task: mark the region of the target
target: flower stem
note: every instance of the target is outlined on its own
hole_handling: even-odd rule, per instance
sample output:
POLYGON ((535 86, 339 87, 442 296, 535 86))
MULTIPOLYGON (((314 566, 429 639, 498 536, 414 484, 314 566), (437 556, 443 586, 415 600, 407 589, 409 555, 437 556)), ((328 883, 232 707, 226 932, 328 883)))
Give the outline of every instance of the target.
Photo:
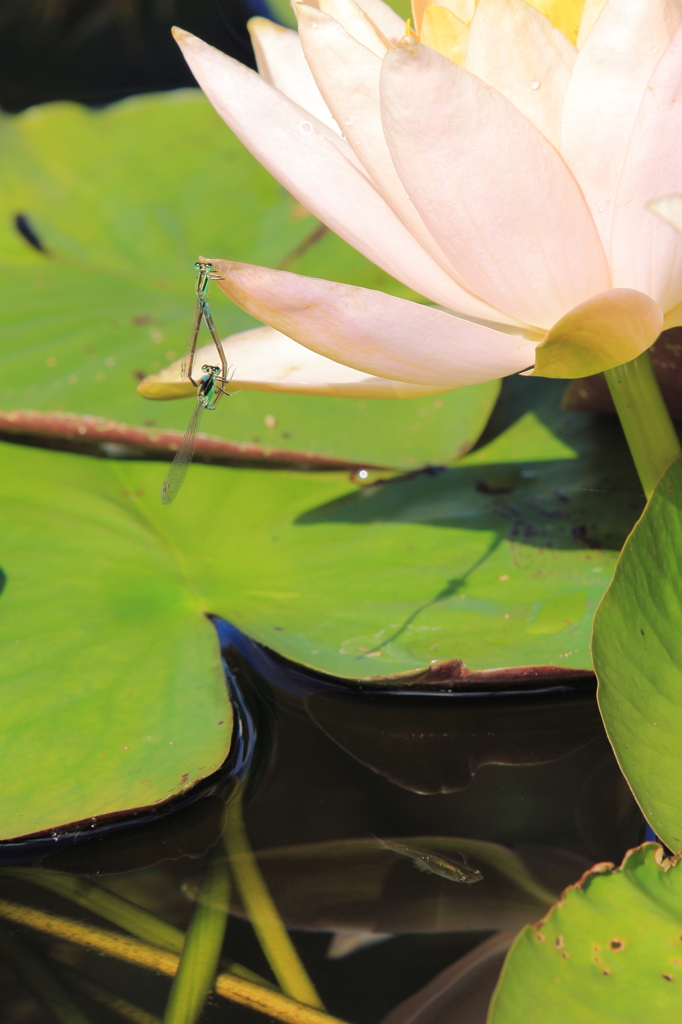
POLYGON ((605 372, 605 377, 644 491, 648 499, 661 476, 673 460, 682 453, 682 449, 663 398, 652 365, 650 353, 647 351, 635 359, 605 372))

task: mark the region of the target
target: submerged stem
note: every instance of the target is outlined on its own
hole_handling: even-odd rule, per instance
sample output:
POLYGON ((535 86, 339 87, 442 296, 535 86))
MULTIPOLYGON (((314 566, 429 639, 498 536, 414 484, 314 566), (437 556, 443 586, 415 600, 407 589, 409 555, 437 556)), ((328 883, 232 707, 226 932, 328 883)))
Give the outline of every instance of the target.
POLYGON ((654 372, 649 350, 633 360, 604 373, 613 400, 645 494, 648 499, 658 481, 671 462, 682 453, 679 441, 654 372))
POLYGON ((313 983, 310 979, 280 916, 250 845, 243 820, 241 795, 239 793, 229 806, 226 828, 223 837, 230 864, 230 868, 244 908, 270 966, 283 992, 300 1002, 323 1009, 323 1005, 313 983))
MULTIPOLYGON (((95 913, 133 935, 155 946, 177 953, 182 953, 185 937, 183 931, 134 903, 86 879, 32 868, 3 868, 0 872, 0 877, 7 876, 32 883, 54 892, 84 908, 95 913)), ((222 961, 224 970, 266 987, 273 987, 270 983, 246 967, 236 962, 222 961)))
POLYGON ((204 878, 199 889, 196 905, 186 935, 178 969, 171 988, 164 1016, 164 1024, 195 1024, 202 1012, 206 998, 214 983, 227 923, 230 891, 230 879, 222 847, 218 845, 211 853, 204 878))
MULTIPOLYGON (((149 945, 139 940, 67 918, 37 910, 6 899, 0 899, 0 918, 34 929, 44 934, 65 940, 95 951, 174 978, 179 962, 179 955, 149 945)), ((309 1005, 303 1004, 277 991, 259 986, 248 980, 229 973, 221 973, 215 980, 214 990, 218 995, 288 1024, 344 1024, 340 1020, 309 1005)))

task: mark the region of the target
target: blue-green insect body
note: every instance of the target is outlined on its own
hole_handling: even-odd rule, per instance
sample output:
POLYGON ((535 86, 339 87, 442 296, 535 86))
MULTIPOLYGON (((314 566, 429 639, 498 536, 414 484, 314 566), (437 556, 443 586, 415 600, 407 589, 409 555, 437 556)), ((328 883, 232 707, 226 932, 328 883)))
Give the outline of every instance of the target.
POLYGON ((163 504, 170 504, 179 491, 194 453, 198 428, 204 410, 214 410, 221 395, 229 395, 225 388, 231 377, 222 344, 217 334, 210 311, 207 298, 210 281, 220 276, 213 269, 213 265, 207 261, 198 261, 194 267, 199 271, 196 286, 196 302, 193 320, 187 345, 181 364, 181 379, 192 383, 197 389, 197 404, 187 429, 162 486, 161 499, 163 504), (220 361, 220 366, 206 364, 202 366, 202 374, 197 381, 193 376, 196 348, 202 321, 208 327, 220 361))

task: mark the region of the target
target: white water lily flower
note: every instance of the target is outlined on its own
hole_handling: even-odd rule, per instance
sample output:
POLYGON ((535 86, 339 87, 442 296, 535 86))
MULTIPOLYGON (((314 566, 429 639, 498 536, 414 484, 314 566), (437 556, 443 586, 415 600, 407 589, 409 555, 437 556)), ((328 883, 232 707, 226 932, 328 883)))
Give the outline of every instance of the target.
POLYGON ((298 34, 257 17, 250 24, 260 75, 179 29, 175 34, 195 77, 222 118, 264 166, 316 217, 383 269, 440 307, 436 308, 374 291, 224 260, 214 262, 223 275, 219 285, 236 303, 270 328, 270 351, 261 334, 259 387, 287 387, 286 373, 269 374, 267 359, 282 370, 282 335, 317 355, 290 389, 344 395, 382 380, 403 382, 417 390, 454 388, 533 368, 536 375, 582 377, 634 359, 651 345, 663 327, 682 323, 682 237, 646 207, 651 198, 682 190, 682 0, 586 0, 535 0, 442 0, 441 5, 414 0, 414 31, 381 0, 317 0, 318 5, 297 2, 298 34), (338 363, 353 369, 355 377, 343 376, 338 363))

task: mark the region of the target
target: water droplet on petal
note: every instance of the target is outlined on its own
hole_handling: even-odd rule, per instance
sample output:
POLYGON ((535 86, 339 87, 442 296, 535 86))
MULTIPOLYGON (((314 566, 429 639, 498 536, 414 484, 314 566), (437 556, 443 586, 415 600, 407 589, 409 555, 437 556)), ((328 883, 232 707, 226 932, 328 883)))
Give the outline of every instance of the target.
POLYGON ((540 86, 540 82, 537 80, 532 80, 530 83, 530 88, 533 90, 538 90, 540 86))
POLYGON ((300 129, 303 134, 307 135, 311 133, 313 129, 312 123, 308 121, 303 121, 305 122, 301 122, 300 129))
POLYGON ((355 120, 354 116, 349 116, 343 120, 343 124, 347 126, 349 126, 353 124, 355 120))
POLYGON ((318 23, 316 22, 311 22, 313 30, 318 28, 318 23))

